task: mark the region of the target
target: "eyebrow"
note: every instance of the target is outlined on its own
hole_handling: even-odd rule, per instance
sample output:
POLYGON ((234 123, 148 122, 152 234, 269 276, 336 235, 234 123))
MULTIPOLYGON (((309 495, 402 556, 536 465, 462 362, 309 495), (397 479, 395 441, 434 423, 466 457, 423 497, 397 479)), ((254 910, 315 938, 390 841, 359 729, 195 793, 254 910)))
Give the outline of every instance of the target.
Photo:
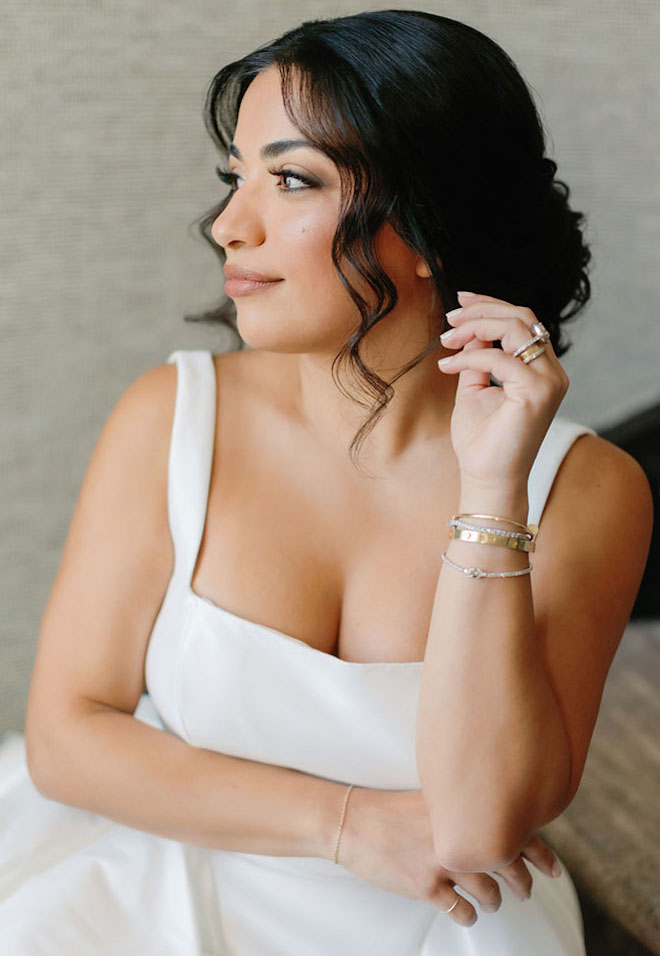
MULTIPOLYGON (((276 157, 285 152, 300 147, 304 147, 319 152, 323 152, 306 140, 298 139, 284 139, 265 144, 260 151, 260 155, 263 160, 276 157)), ((240 161, 244 160, 236 145, 232 143, 229 148, 229 155, 233 156, 240 161)))

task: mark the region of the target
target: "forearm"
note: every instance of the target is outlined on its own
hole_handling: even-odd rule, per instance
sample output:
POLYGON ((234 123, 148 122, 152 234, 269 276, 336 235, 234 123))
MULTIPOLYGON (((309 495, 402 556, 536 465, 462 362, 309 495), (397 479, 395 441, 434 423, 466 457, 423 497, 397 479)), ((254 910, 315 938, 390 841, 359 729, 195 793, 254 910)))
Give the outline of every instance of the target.
POLYGON ((45 796, 107 817, 122 824, 173 839, 212 848, 279 856, 308 856, 332 858, 334 838, 345 789, 343 785, 292 770, 194 747, 172 734, 153 727, 128 714, 97 705, 51 733, 50 756, 39 760, 37 787, 45 796))
MULTIPOLYGON (((457 868, 471 871, 517 852, 536 828, 554 817, 559 795, 568 787, 570 769, 567 731, 536 642, 530 574, 506 578, 471 578, 443 562, 437 585, 420 686, 416 733, 416 755, 421 784, 433 823, 434 841, 440 862, 444 856, 457 868)), ((459 565, 494 571, 518 570, 527 566, 534 553, 452 539, 446 547, 447 555, 459 565)), ((459 512, 493 514, 526 523, 528 504, 525 491, 486 495, 462 490, 459 512)), ((475 524, 494 525, 491 520, 471 519, 475 524)))

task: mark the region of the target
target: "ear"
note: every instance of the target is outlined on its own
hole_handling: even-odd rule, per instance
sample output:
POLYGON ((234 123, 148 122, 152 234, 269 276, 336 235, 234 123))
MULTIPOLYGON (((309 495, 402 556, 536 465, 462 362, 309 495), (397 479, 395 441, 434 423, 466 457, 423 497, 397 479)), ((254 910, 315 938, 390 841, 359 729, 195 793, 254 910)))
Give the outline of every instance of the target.
MULTIPOLYGON (((431 272, 429 267, 427 263, 421 256, 418 260, 416 267, 416 274, 423 278, 427 278, 431 276, 431 272)), ((440 257, 438 257, 438 264, 442 267, 440 257)))

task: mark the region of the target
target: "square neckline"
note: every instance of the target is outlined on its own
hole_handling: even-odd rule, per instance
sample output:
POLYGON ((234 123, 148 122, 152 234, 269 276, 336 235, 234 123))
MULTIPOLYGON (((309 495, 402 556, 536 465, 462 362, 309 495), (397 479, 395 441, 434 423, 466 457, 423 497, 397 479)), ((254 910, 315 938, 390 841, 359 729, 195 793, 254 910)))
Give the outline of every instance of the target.
MULTIPOLYGON (((319 649, 274 627, 240 616, 196 592, 192 585, 207 520, 208 501, 214 452, 218 395, 218 378, 214 355, 210 349, 174 350, 166 361, 175 363, 177 370, 176 398, 168 467, 168 522, 175 552, 175 566, 170 583, 183 588, 188 599, 198 608, 210 608, 212 613, 243 625, 252 637, 269 637, 272 647, 297 647, 312 660, 330 660, 349 667, 421 667, 425 661, 349 661, 319 649)), ((539 525, 546 500, 561 462, 576 438, 585 433, 597 434, 591 427, 555 416, 537 453, 528 481, 530 496, 530 517, 539 525)))
MULTIPOLYGON (((179 449, 180 430, 186 420, 198 441, 195 445, 196 482, 204 493, 200 498, 196 515, 197 523, 193 538, 189 543, 181 571, 172 575, 180 580, 187 598, 197 609, 206 608, 212 613, 241 624, 250 636, 263 638, 268 636, 273 647, 294 648, 315 656, 309 660, 338 662, 344 669, 352 667, 421 667, 424 661, 350 661, 314 647, 306 642, 278 629, 232 612, 194 590, 193 582, 197 568, 201 546, 208 520, 208 505, 216 436, 216 423, 219 382, 214 355, 211 350, 198 350, 192 353, 178 350, 170 354, 168 361, 174 360, 177 368, 177 391, 175 403, 175 418, 168 478, 168 497, 178 497, 172 458, 179 449), (197 406, 190 402, 189 387, 196 391, 197 406)), ((175 528, 170 520, 169 526, 176 553, 176 537, 175 528)), ((172 506, 172 512, 178 510, 172 506)))
MULTIPOLYGON (((394 667, 411 666, 420 667, 425 661, 351 661, 314 647, 306 642, 269 625, 264 624, 239 615, 219 605, 212 600, 194 591, 189 581, 186 586, 186 593, 196 607, 206 607, 213 612, 232 619, 238 623, 256 631, 261 636, 266 636, 260 632, 269 632, 269 639, 278 638, 281 642, 281 646, 298 646, 302 651, 317 655, 317 659, 324 659, 336 662, 340 665, 368 667, 394 667)), ((252 636, 254 632, 250 630, 252 636)))

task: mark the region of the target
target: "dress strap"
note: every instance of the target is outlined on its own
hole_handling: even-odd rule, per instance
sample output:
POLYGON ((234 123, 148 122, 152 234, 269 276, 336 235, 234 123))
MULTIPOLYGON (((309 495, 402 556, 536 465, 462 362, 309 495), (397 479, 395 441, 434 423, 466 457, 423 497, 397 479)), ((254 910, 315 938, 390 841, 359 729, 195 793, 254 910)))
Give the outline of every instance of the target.
POLYGON ((177 388, 168 464, 168 520, 174 548, 175 561, 173 576, 186 586, 190 585, 205 525, 214 447, 216 404, 216 377, 212 353, 208 350, 178 350, 171 353, 166 362, 177 364, 177 388))
POLYGON ((528 497, 529 505, 527 522, 539 525, 544 508, 551 488, 562 461, 575 440, 583 434, 597 435, 596 431, 590 427, 568 419, 555 417, 550 426, 538 451, 528 479, 528 497))

